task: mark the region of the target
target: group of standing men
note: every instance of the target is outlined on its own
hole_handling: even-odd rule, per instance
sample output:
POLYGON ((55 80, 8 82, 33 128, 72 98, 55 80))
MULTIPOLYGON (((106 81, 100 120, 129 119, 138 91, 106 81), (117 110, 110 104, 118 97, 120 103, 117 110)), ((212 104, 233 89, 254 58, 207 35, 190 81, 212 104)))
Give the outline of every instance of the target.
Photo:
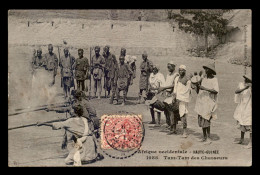
POLYGON ((42 56, 42 52, 41 47, 37 49, 33 56, 31 64, 33 75, 33 85, 35 81, 42 82, 37 84, 43 84, 42 80, 43 81, 50 81, 45 88, 50 89, 55 83, 55 79, 57 72, 58 66, 60 67, 61 79, 61 87, 63 87, 65 98, 70 97, 70 89, 73 87, 78 90, 85 92, 89 90, 85 80, 91 80, 91 75, 93 76, 94 86, 94 97, 101 98, 102 86, 102 79, 104 76, 104 83, 105 95, 107 91, 108 93, 106 97, 110 98, 110 103, 113 103, 114 98, 118 103, 119 95, 120 91, 123 91, 123 104, 124 106, 129 86, 133 84, 133 80, 135 77, 136 68, 135 63, 136 59, 126 55, 126 48, 121 48, 120 56, 119 59, 120 63, 119 64, 114 54, 111 54, 109 50, 111 48, 108 46, 103 47, 103 55, 100 54, 100 47, 98 46, 94 47, 95 54, 91 57, 89 62, 88 58, 84 57, 84 49, 78 49, 78 58, 73 57, 70 53, 68 47, 64 47, 64 55, 60 57, 60 51, 59 54, 59 60, 55 53, 53 53, 53 48, 52 44, 48 44, 48 53, 42 56), (46 76, 39 76, 46 74, 51 75, 46 78, 46 76))

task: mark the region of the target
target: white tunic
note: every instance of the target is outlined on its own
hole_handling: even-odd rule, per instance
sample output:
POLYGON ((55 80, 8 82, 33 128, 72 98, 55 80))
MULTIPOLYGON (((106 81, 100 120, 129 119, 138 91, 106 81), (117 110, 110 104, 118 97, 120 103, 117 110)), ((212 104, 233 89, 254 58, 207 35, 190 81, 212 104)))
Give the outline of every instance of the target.
MULTIPOLYGON (((169 86, 174 85, 174 81, 177 76, 179 76, 179 74, 175 72, 176 73, 171 74, 167 74, 165 83, 164 83, 163 87, 165 87, 169 86)), ((163 101, 166 102, 167 104, 171 104, 173 100, 172 89, 168 89, 166 90, 167 94, 166 95, 170 97, 168 97, 163 101)))
POLYGON ((186 103, 190 102, 191 95, 190 97, 191 90, 191 82, 192 81, 188 80, 186 85, 185 85, 178 81, 179 79, 179 77, 178 77, 176 78, 175 79, 175 83, 174 92, 176 95, 176 99, 181 100, 179 101, 188 102, 186 103))
MULTIPOLYGON (((164 75, 162 73, 158 72, 155 76, 154 73, 151 73, 149 79, 149 84, 150 84, 152 88, 159 88, 159 87, 164 85, 165 81, 164 75)), ((151 90, 151 92, 157 93, 157 90, 151 90)))
POLYGON ((182 116, 183 118, 184 114, 188 114, 188 102, 190 102, 191 95, 190 97, 191 91, 191 82, 192 81, 188 80, 186 85, 185 85, 178 81, 179 79, 179 77, 176 77, 175 79, 175 83, 174 92, 176 95, 176 99, 180 101, 179 104, 179 113, 181 118, 182 116))
MULTIPOLYGON (((241 125, 245 126, 252 125, 252 98, 251 87, 249 87, 249 88, 245 90, 239 94, 235 94, 235 103, 239 103, 238 104, 234 113, 234 117, 239 123, 241 125)), ((241 82, 240 82, 238 86, 239 89, 241 89, 245 87, 245 84, 241 82)))
MULTIPOLYGON (((199 93, 196 100, 195 108, 195 112, 202 116, 204 119, 209 120, 212 115, 213 120, 214 119, 217 119, 216 108, 217 110, 217 95, 219 94, 214 94, 209 92, 205 90, 199 90, 199 93)), ((209 79, 206 77, 204 78, 203 79, 201 85, 202 86, 209 89, 213 89, 218 92, 219 92, 219 90, 218 81, 216 77, 209 79)))

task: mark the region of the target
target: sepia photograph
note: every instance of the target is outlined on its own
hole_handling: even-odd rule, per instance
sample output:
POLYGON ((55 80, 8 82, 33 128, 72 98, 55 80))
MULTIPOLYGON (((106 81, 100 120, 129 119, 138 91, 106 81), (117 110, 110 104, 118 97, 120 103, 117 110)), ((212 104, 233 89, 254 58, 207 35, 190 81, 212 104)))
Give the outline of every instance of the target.
POLYGON ((8 167, 162 167, 202 167, 237 166, 248 167, 252 166, 252 23, 252 9, 247 9, 69 9, 8 9, 8 167))

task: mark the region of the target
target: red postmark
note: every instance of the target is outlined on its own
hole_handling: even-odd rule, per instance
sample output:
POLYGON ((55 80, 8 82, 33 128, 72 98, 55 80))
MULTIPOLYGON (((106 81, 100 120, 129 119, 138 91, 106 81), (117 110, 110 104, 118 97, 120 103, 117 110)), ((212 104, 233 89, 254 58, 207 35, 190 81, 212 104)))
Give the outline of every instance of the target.
POLYGON ((141 115, 103 115, 101 119, 101 148, 104 149, 128 150, 139 148, 141 144, 143 137, 143 130, 142 119, 141 115))

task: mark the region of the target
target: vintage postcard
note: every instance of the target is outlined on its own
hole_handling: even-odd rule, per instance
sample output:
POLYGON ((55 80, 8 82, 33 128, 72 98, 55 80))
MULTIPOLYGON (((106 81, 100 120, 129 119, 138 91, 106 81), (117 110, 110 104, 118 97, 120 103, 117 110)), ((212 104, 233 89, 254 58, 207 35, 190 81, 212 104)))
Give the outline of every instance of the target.
POLYGON ((167 166, 171 167, 184 166, 252 166, 252 84, 251 63, 252 13, 251 9, 136 9, 42 10, 19 10, 9 9, 8 15, 8 167, 67 167, 71 166, 104 167, 111 166, 120 167, 167 166))

